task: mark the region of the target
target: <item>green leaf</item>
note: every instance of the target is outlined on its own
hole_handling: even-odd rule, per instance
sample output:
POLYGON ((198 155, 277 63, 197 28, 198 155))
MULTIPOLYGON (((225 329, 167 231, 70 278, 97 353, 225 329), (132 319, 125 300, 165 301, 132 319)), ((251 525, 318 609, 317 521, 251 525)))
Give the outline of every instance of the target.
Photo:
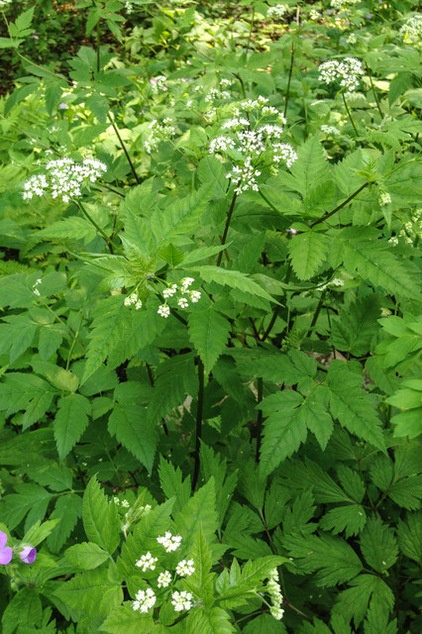
POLYGON ((325 530, 330 531, 334 534, 344 533, 347 539, 360 533, 366 524, 367 518, 364 508, 359 505, 342 505, 329 510, 320 521, 320 527, 325 530))
POLYGON ((82 517, 85 531, 89 541, 95 543, 110 554, 114 552, 119 544, 120 540, 120 524, 115 504, 108 501, 95 478, 92 478, 86 487, 83 499, 82 512, 82 517))
POLYGON ((189 501, 183 510, 174 513, 174 519, 178 530, 188 544, 192 544, 197 537, 198 534, 201 530, 208 543, 212 543, 216 541, 215 533, 218 527, 218 519, 216 509, 216 504, 215 483, 213 477, 208 482, 197 491, 189 501))
POLYGON ((42 523, 37 521, 29 530, 27 530, 22 540, 23 543, 29 544, 34 547, 36 547, 50 535, 55 526, 59 523, 59 519, 51 519, 42 523))
POLYGON ((63 583, 53 594, 69 608, 76 619, 82 615, 90 617, 102 618, 106 618, 110 612, 114 608, 120 605, 123 600, 123 591, 120 584, 112 580, 105 570, 101 570, 96 569, 86 571, 63 583))
POLYGON ((362 377, 352 371, 349 365, 339 361, 334 361, 330 364, 326 384, 329 390, 329 397, 332 415, 338 419, 341 425, 360 438, 385 451, 385 444, 380 420, 377 415, 374 398, 361 388, 362 377))
POLYGON ((304 574, 315 573, 315 582, 317 586, 331 587, 348 581, 360 573, 363 565, 351 546, 344 540, 326 535, 319 537, 312 535, 304 536, 296 535, 285 536, 283 542, 285 547, 293 558, 298 569, 304 574))
POLYGON ((325 181, 329 172, 329 166, 325 156, 323 148, 318 139, 318 135, 314 135, 305 142, 298 150, 298 160, 294 162, 290 169, 291 173, 296 179, 297 189, 302 195, 306 195, 315 185, 315 183, 320 183, 325 181))
POLYGON ((33 424, 40 421, 49 409, 56 392, 47 382, 32 374, 16 372, 9 372, 5 377, 0 389, 0 408, 4 411, 6 416, 10 416, 18 411, 23 410, 24 414, 21 421, 24 431, 33 424))
POLYGON ((156 239, 158 246, 179 235, 188 235, 192 233, 197 229, 198 223, 207 206, 210 195, 210 186, 206 185, 197 191, 186 197, 173 201, 170 197, 170 203, 163 209, 157 209, 153 211, 150 222, 152 231, 156 239))
POLYGON ((19 631, 22 631, 20 626, 24 627, 30 624, 34 626, 40 624, 42 617, 42 605, 41 600, 36 590, 28 587, 24 587, 14 594, 7 605, 2 616, 2 630, 3 634, 14 634, 17 627, 19 631))
POLYGON ((213 449, 201 442, 200 457, 201 472, 205 482, 209 481, 212 476, 215 481, 217 511, 219 518, 219 527, 221 527, 227 510, 237 483, 237 473, 235 472, 227 476, 227 461, 218 454, 214 453, 213 449))
POLYGON ((59 523, 52 532, 47 541, 48 548, 54 553, 58 553, 66 542, 75 528, 82 513, 82 498, 75 493, 69 493, 58 498, 56 502, 55 507, 50 516, 51 519, 58 519, 59 523))
POLYGON ((53 496, 44 488, 32 483, 25 483, 14 486, 16 493, 7 495, 2 504, 2 519, 8 526, 9 530, 13 530, 23 519, 26 515, 24 530, 28 530, 39 521, 43 520, 47 511, 48 506, 53 496))
POLYGON ((89 542, 83 542, 69 547, 66 551, 65 556, 68 561, 79 569, 85 570, 89 570, 97 568, 108 559, 109 554, 97 545, 97 544, 89 542))
POLYGON ((63 460, 80 439, 89 422, 89 415, 91 412, 91 404, 89 400, 83 396, 75 393, 59 399, 58 404, 58 410, 54 422, 54 434, 58 453, 61 460, 63 460))
POLYGON ((364 634, 397 634, 398 631, 397 626, 397 618, 390 622, 389 621, 389 614, 385 609, 385 607, 382 602, 377 602, 374 598, 367 613, 364 623, 364 634))
POLYGON ((204 365, 205 374, 208 375, 212 369, 218 358, 223 352, 228 339, 231 328, 229 321, 211 307, 204 311, 194 311, 190 313, 188 317, 189 333, 190 338, 196 349, 204 365))
POLYGON ((352 304, 341 311, 338 317, 334 316, 331 321, 332 325, 331 336, 331 343, 337 350, 351 352, 352 355, 360 357, 369 352, 371 342, 374 338, 378 330, 377 325, 377 320, 380 314, 379 298, 375 295, 368 295, 352 304))
POLYGON ((384 524, 379 517, 372 517, 368 519, 365 527, 360 536, 360 545, 361 551, 368 565, 378 572, 383 574, 396 563, 398 555, 398 548, 393 529, 384 524))
POLYGON ((198 381, 195 369, 193 353, 188 353, 170 358, 161 363, 158 369, 156 378, 151 398, 148 407, 148 420, 155 424, 159 424, 162 417, 169 414, 174 408, 182 405, 187 395, 193 396, 198 392, 198 381))
POLYGON ((165 634, 162 627, 154 623, 152 615, 148 614, 142 614, 138 611, 132 609, 131 604, 126 603, 113 609, 112 609, 104 622, 101 626, 101 632, 107 632, 110 634, 141 634, 165 634))
POLYGON ((161 456, 158 470, 160 483, 161 488, 167 499, 174 498, 176 499, 174 509, 181 511, 189 501, 191 493, 191 479, 188 475, 183 481, 183 474, 180 468, 175 466, 161 456))
POLYGON ((246 625, 243 629, 244 634, 288 634, 285 625, 281 622, 276 620, 269 614, 264 613, 250 621, 246 625))
POLYGON ((307 428, 305 419, 302 415, 303 397, 298 392, 284 391, 267 397, 261 405, 265 415, 272 412, 265 420, 260 459, 260 467, 263 475, 270 475, 280 463, 288 457, 292 455, 307 438, 307 428))
POLYGON ((422 511, 412 513, 407 513, 404 521, 399 520, 397 537, 401 552, 403 552, 406 556, 420 564, 422 561, 422 511))
POLYGON ((151 473, 158 440, 157 430, 154 424, 147 420, 146 407, 133 402, 119 403, 114 404, 114 407, 108 421, 108 430, 111 435, 116 437, 117 440, 145 466, 149 473, 151 473))
POLYGON ((309 231, 295 235, 292 238, 289 242, 289 253, 293 269, 297 276, 301 280, 307 280, 313 277, 318 271, 321 266, 325 261, 329 246, 329 241, 327 235, 309 230, 309 231))
POLYGON ((350 587, 339 594, 334 610, 334 614, 341 614, 348 622, 353 618, 356 627, 359 626, 367 612, 370 603, 373 597, 376 597, 377 602, 383 604, 384 611, 388 614, 392 610, 394 603, 394 596, 391 590, 385 582, 380 578, 374 575, 366 574, 361 574, 349 582, 350 587))
POLYGON ((190 556, 193 560, 195 565, 195 571, 190 577, 185 580, 185 584, 187 589, 200 599, 202 605, 208 610, 212 605, 214 601, 214 581, 215 573, 211 573, 212 559, 212 554, 210 549, 201 529, 200 529, 197 534, 195 539, 190 549, 190 556))
POLYGON ((191 611, 188 617, 185 630, 187 634, 194 634, 199 631, 202 634, 229 634, 235 632, 235 629, 231 623, 230 615, 220 607, 214 607, 210 609, 205 609, 201 607, 197 607, 191 611))
POLYGON ((245 274, 238 271, 226 269, 220 267, 207 265, 192 268, 197 272, 204 281, 209 283, 213 282, 223 286, 228 286, 231 288, 240 290, 251 295, 257 296, 273 302, 275 301, 262 287, 245 274))
POLYGON ((15 315, 17 316, 3 317, 3 323, 0 324, 0 354, 8 353, 11 364, 24 353, 32 344, 39 326, 31 321, 27 315, 15 315))
POLYGON ((97 232, 94 226, 84 218, 73 216, 55 222, 36 233, 36 238, 59 240, 83 240, 84 244, 88 244, 95 239, 97 232))

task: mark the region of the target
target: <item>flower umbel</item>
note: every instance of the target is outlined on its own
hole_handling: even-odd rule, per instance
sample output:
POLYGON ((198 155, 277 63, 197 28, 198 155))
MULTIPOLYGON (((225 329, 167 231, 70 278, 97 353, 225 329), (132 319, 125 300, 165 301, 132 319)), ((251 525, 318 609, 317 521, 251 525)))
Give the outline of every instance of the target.
POLYGON ((187 560, 183 560, 178 563, 176 567, 176 573, 182 577, 191 576, 195 571, 194 561, 191 559, 187 560))
POLYGON ((183 538, 179 535, 172 535, 172 532, 167 531, 164 536, 157 537, 157 542, 162 545, 167 553, 172 552, 177 550, 180 546, 183 538))
POLYGON ((159 588, 165 588, 169 586, 171 582, 172 578, 171 574, 170 572, 166 570, 158 575, 157 582, 158 589, 159 588))
POLYGON ((136 561, 135 565, 140 568, 144 573, 148 570, 155 570, 156 564, 158 560, 158 558, 152 556, 151 552, 148 551, 145 555, 142 555, 138 561, 136 561))
POLYGON ((346 57, 341 61, 335 60, 331 60, 322 63, 319 67, 319 80, 328 85, 335 83, 337 83, 347 91, 352 92, 358 89, 360 77, 364 74, 362 63, 354 57, 346 57))
POLYGON ((147 613, 149 609, 150 609, 155 605, 156 601, 156 596, 154 592, 150 587, 145 590, 140 590, 136 593, 135 597, 135 601, 133 601, 132 608, 135 611, 139 611, 143 613, 147 613))
POLYGON ((171 602, 173 606, 175 611, 178 612, 185 610, 189 610, 192 606, 192 601, 193 597, 192 593, 185 591, 176 591, 172 593, 172 598, 171 602))

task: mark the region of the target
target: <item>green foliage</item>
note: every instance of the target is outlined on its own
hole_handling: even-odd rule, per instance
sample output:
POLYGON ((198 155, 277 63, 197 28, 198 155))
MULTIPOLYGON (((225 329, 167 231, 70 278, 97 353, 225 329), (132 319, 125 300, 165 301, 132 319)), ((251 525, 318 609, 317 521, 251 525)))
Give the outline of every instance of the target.
POLYGON ((68 3, 22 0, 1 4, 0 47, 4 53, 4 96, 0 101, 0 526, 14 552, 12 563, 0 565, 2 630, 7 634, 34 632, 184 633, 377 634, 421 631, 420 598, 422 469, 420 464, 422 407, 421 228, 422 165, 420 157, 420 31, 412 31, 416 3, 302 3, 300 7, 272 2, 150 2, 146 0, 78 0, 68 3), (344 83, 325 83, 318 70, 320 63, 354 57, 363 65, 356 90, 344 92, 344 83), (24 545, 38 548, 36 561, 29 565, 18 557, 24 545))

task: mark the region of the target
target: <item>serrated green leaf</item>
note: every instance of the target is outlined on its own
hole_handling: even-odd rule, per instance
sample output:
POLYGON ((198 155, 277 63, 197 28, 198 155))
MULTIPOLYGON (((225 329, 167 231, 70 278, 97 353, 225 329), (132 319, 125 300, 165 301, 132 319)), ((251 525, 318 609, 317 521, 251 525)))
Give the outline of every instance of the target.
POLYGON ((27 315, 16 315, 8 317, 3 317, 3 323, 0 324, 0 354, 8 353, 11 364, 31 346, 33 342, 38 329, 38 325, 32 322, 27 315))
POLYGON ((201 529, 198 532, 190 550, 190 555, 194 562, 195 566, 195 571, 185 582, 186 588, 199 598, 208 612, 214 602, 214 581, 215 573, 211 573, 212 559, 212 553, 204 536, 201 529))
POLYGON ((338 350, 350 352, 355 356, 361 356, 367 353, 370 349, 370 344, 377 332, 377 322, 380 312, 380 307, 377 295, 370 295, 345 308, 338 317, 332 317, 331 343, 338 350))
POLYGON ((198 392, 198 381, 195 369, 193 353, 182 354, 165 360, 159 366, 150 401, 148 407, 148 420, 158 425, 162 417, 168 414, 176 407, 182 405, 187 395, 193 396, 198 392))
POLYGON ((248 622, 243 629, 244 634, 288 634, 285 626, 281 621, 277 621, 274 617, 269 614, 261 614, 261 615, 248 622))
POLYGON ((72 216, 55 222, 36 233, 36 238, 59 240, 83 240, 84 244, 88 244, 93 240, 94 240, 97 234, 95 227, 85 219, 76 216, 72 216))
POLYGON ((348 581, 360 573, 363 567, 359 558, 351 546, 344 540, 326 535, 319 537, 313 535, 301 536, 297 534, 284 537, 284 545, 300 571, 307 574, 315 572, 315 581, 318 586, 329 587, 348 581))
POLYGON ((59 519, 59 523, 52 532, 47 540, 47 544, 50 550, 54 553, 59 552, 71 534, 82 514, 82 498, 78 495, 74 493, 69 493, 58 498, 56 502, 55 507, 50 516, 51 520, 55 518, 59 519))
POLYGON ((188 235, 192 233, 196 230, 199 220, 207 207, 211 189, 209 185, 206 186, 184 198, 174 201, 170 198, 170 202, 165 209, 157 209, 153 211, 150 221, 152 231, 156 239, 158 246, 179 235, 188 235))
POLYGON ((293 269, 297 276, 301 280, 307 280, 313 277, 318 271, 322 264, 326 261, 326 257, 329 245, 328 237, 325 234, 314 232, 310 230, 296 235, 289 241, 289 253, 293 269))
POLYGON ((184 480, 181 468, 176 467, 170 462, 160 456, 159 471, 158 469, 161 488, 167 499, 174 498, 176 499, 174 510, 182 510, 188 502, 191 494, 191 479, 188 475, 184 480))
POLYGON ((66 457, 71 450, 80 439, 89 422, 89 415, 91 412, 91 404, 89 400, 83 396, 77 393, 60 398, 58 402, 58 410, 54 422, 54 434, 58 453, 61 460, 66 457))
POLYGON ((194 609, 188 617, 185 630, 187 634, 194 634, 197 632, 201 632, 201 634, 214 634, 217 632, 223 634, 231 634, 236 631, 231 623, 230 615, 226 611, 219 607, 215 607, 208 609, 199 607, 194 609))
POLYGON ((335 361, 330 364, 326 384, 330 391, 329 396, 332 415, 338 419, 342 425, 352 433, 380 449, 385 451, 385 443, 381 426, 381 422, 377 415, 373 397, 361 388, 361 377, 353 372, 348 365, 339 361, 335 361))
POLYGON ((147 419, 146 407, 141 407, 138 403, 129 402, 125 403, 116 403, 110 416, 108 422, 108 430, 111 435, 116 437, 117 440, 144 465, 149 472, 151 472, 154 460, 158 439, 156 426, 147 419))
POLYGON ((342 505, 329 510, 320 521, 320 527, 325 530, 330 531, 335 535, 345 532, 344 533, 347 539, 360 533, 366 524, 367 518, 364 508, 359 505, 342 505))
POLYGON ((360 547, 363 555, 368 565, 378 572, 383 574, 396 563, 398 555, 398 548, 393 529, 384 524, 379 517, 371 517, 368 520, 360 536, 360 547))
POLYGON ((229 321, 211 307, 208 310, 191 312, 188 317, 189 335, 204 365, 206 376, 211 371, 218 358, 223 352, 229 336, 231 325, 229 321))
POLYGON ((411 559, 418 563, 422 563, 422 511, 414 513, 407 513, 404 521, 399 520, 397 537, 401 552, 411 559))
POLYGON ((318 138, 318 135, 314 135, 305 142, 298 150, 298 160, 294 162, 290 169, 292 175, 296 178, 297 189, 304 197, 315 185, 315 183, 320 183, 325 181, 329 172, 329 166, 325 156, 323 148, 318 138))
POLYGON ((42 616, 42 605, 41 600, 36 590, 32 588, 24 587, 12 596, 6 607, 2 616, 2 630, 3 634, 14 634, 17 628, 21 629, 20 626, 25 627, 29 622, 32 626, 40 624, 42 616))
POLYGON ((123 597, 123 591, 120 584, 110 579, 104 570, 99 570, 95 569, 86 571, 63 583, 58 589, 54 591, 54 595, 68 607, 77 618, 82 616, 106 618, 110 611, 122 603, 123 597))
POLYGON ((209 283, 213 282, 223 286, 228 286, 234 289, 238 289, 246 293, 260 297, 273 302, 275 301, 262 287, 245 274, 238 271, 226 269, 220 267, 208 265, 204 265, 199 267, 193 267, 192 271, 194 269, 204 281, 209 283))
POLYGON ((42 523, 37 521, 29 530, 27 530, 22 540, 23 543, 29 544, 34 547, 37 546, 49 536, 55 527, 59 523, 59 519, 51 519, 42 523))
POLYGON ((65 556, 68 561, 79 569, 85 570, 89 570, 97 568, 108 559, 109 554, 97 545, 97 544, 89 542, 83 542, 70 546, 66 551, 65 556))
POLYGON ((208 482, 197 491, 189 501, 183 510, 178 512, 174 513, 174 519, 179 532, 189 545, 193 542, 201 530, 208 543, 212 543, 216 541, 215 533, 218 527, 218 519, 216 509, 215 483, 213 477, 208 482))
POLYGON ((380 578, 374 575, 366 574, 361 574, 349 582, 350 587, 339 594, 336 604, 334 608, 334 613, 342 615, 348 621, 353 620, 357 628, 367 612, 371 599, 376 596, 378 602, 383 604, 384 610, 388 615, 394 604, 394 596, 391 590, 385 582, 380 578))
POLYGON ((120 524, 115 504, 108 501, 95 478, 92 478, 86 487, 83 499, 82 512, 82 516, 85 532, 90 542, 95 543, 110 554, 115 551, 120 541, 120 524))
POLYGON ((151 614, 142 614, 138 611, 134 611, 130 604, 126 604, 112 609, 104 622, 101 626, 101 630, 110 634, 141 634, 164 634, 162 627, 155 624, 151 614))

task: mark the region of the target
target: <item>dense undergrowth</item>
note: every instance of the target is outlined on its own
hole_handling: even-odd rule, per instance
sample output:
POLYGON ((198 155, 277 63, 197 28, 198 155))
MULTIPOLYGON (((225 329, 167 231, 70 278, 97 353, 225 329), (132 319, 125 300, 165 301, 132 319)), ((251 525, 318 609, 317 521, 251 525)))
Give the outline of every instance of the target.
POLYGON ((422 315, 420 239, 422 235, 421 86, 422 17, 418 3, 344 0, 311 3, 85 0, 4 2, 1 46, 5 61, 0 116, 0 569, 2 633, 179 633, 416 634, 421 631, 422 493, 421 439, 422 423, 422 315))

